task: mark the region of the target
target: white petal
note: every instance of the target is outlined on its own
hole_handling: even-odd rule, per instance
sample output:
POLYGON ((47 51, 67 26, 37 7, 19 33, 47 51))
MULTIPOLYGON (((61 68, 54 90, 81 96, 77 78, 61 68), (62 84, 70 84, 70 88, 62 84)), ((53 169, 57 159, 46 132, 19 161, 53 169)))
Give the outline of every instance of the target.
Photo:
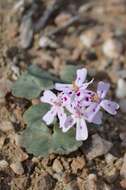
POLYGON ((97 93, 100 98, 104 98, 106 95, 110 87, 109 83, 106 83, 101 81, 98 83, 97 92, 97 93))
POLYGON ((53 102, 57 100, 57 98, 55 94, 51 91, 50 90, 46 90, 45 92, 44 90, 43 96, 40 98, 41 102, 49 103, 49 104, 53 105, 53 102))
POLYGON ((60 128, 63 128, 64 126, 64 124, 66 120, 66 113, 65 113, 63 108, 61 106, 58 111, 58 115, 60 128))
POLYGON ((70 93, 68 92, 72 91, 72 85, 70 84, 66 84, 56 83, 55 85, 55 89, 61 91, 63 91, 65 93, 70 93))
POLYGON ((86 79, 87 73, 87 69, 83 68, 84 69, 78 69, 77 72, 77 77, 75 81, 76 85, 80 87, 86 79))
POLYGON ((76 139, 77 141, 81 141, 82 140, 83 141, 87 139, 88 137, 88 131, 86 123, 84 119, 79 119, 77 120, 76 133, 76 139))
POLYGON ((72 126, 73 128, 73 124, 74 125, 76 121, 75 120, 72 116, 68 116, 66 120, 62 129, 63 132, 67 132, 72 126))
POLYGON ((57 113, 55 108, 53 107, 43 116, 42 120, 43 119, 47 125, 49 125, 53 122, 54 118, 55 117, 57 113))

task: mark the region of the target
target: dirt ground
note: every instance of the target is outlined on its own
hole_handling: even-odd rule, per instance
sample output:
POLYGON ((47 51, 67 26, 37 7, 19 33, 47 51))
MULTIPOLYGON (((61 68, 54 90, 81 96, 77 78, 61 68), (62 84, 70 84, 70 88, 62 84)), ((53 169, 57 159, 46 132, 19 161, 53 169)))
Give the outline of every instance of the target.
POLYGON ((66 0, 26 0, 22 1, 10 0, 0 0, 0 190, 121 190, 126 189, 126 80, 126 0, 66 0), (68 64, 81 65, 87 68, 90 76, 94 78, 98 81, 102 80, 110 82, 111 86, 109 97, 116 101, 120 104, 120 109, 115 117, 104 113, 104 120, 101 128, 90 128, 89 137, 77 151, 65 156, 52 154, 45 158, 39 157, 35 157, 19 146, 18 141, 18 135, 24 130, 25 126, 22 116, 24 112, 33 102, 23 99, 14 97, 11 92, 11 86, 26 69, 30 64, 35 64, 49 71, 58 76, 64 66, 68 64))

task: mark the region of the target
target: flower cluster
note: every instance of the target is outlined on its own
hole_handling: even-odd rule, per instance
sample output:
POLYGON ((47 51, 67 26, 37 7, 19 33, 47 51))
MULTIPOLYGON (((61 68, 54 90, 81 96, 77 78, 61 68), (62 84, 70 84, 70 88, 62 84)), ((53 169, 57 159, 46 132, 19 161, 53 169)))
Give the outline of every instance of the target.
POLYGON ((51 109, 44 115, 43 120, 47 123, 45 124, 50 125, 53 121, 56 115, 57 116, 58 116, 59 121, 59 125, 63 132, 67 132, 71 127, 76 126, 76 140, 86 140, 88 137, 88 131, 87 127, 86 122, 97 124, 101 124, 102 122, 102 113, 99 108, 102 108, 109 113, 113 115, 115 115, 119 106, 118 104, 112 101, 105 99, 105 97, 109 89, 110 85, 107 83, 102 82, 102 81, 98 83, 97 91, 95 92, 91 90, 88 89, 88 86, 94 81, 92 80, 89 82, 84 82, 86 81, 87 71, 84 67, 83 69, 78 69, 76 75, 76 80, 71 84, 63 84, 57 83, 55 84, 55 88, 58 92, 58 93, 57 97, 51 90, 46 90, 41 98, 41 101, 47 103, 51 105, 51 109))

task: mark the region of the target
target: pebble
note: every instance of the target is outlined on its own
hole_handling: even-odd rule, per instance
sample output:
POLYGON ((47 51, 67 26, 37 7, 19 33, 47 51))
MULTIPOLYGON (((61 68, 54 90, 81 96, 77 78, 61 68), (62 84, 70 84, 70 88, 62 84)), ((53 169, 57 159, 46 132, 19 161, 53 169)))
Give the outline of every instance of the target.
POLYGON ((16 162, 11 164, 10 167, 14 172, 15 174, 22 175, 24 172, 23 166, 22 166, 21 162, 17 162, 19 161, 16 162))
POLYGON ((91 48, 92 46, 95 42, 97 38, 97 33, 92 30, 89 30, 85 32, 80 35, 80 41, 83 46, 87 48, 91 48))
POLYGON ((126 96, 126 89, 125 91, 126 87, 126 81, 124 79, 120 78, 119 78, 117 82, 116 95, 117 98, 125 98, 126 96))
POLYGON ((92 173, 93 174, 89 174, 86 181, 85 186, 85 190, 97 190, 97 176, 96 175, 92 173))
POLYGON ((102 50, 105 56, 111 59, 114 59, 119 58, 122 53, 123 49, 123 45, 122 45, 121 41, 118 40, 113 38, 109 38, 111 39, 107 39, 104 43, 102 47, 102 50))
POLYGON ((122 179, 124 180, 121 180, 120 184, 122 188, 126 189, 126 179, 122 179))
POLYGON ((14 129, 12 123, 9 121, 0 121, 0 130, 4 132, 13 131, 14 129))
POLYGON ((117 157, 113 156, 113 155, 109 153, 105 155, 105 160, 108 165, 109 165, 113 164, 116 159, 117 161, 117 157))
POLYGON ((53 190, 56 182, 50 175, 45 172, 46 173, 41 173, 41 175, 40 176, 36 176, 38 177, 34 179, 36 180, 33 182, 32 188, 36 190, 53 190))
POLYGON ((57 26, 60 27, 65 26, 63 25, 71 19, 71 15, 68 13, 63 12, 61 13, 56 17, 54 21, 57 26))
POLYGON ((73 160, 71 164, 72 172, 76 174, 78 171, 78 170, 82 170, 86 163, 85 162, 85 161, 84 157, 77 157, 77 158, 73 160))
POLYGON ((44 48, 50 47, 51 48, 57 48, 58 46, 59 45, 47 37, 43 36, 42 36, 39 41, 39 47, 44 48))
POLYGON ((63 171, 63 167, 61 163, 58 159, 55 159, 53 163, 52 168, 56 173, 62 173, 63 171))
POLYGON ((5 160, 0 160, 0 170, 6 169, 8 166, 8 162, 5 160))
POLYGON ((8 91, 9 92, 11 90, 12 82, 11 81, 4 78, 0 79, 0 98, 4 98, 8 91))
POLYGON ((123 159, 123 163, 120 171, 120 175, 125 178, 126 178, 126 152, 123 159))
POLYGON ((1 150, 3 146, 6 138, 4 134, 3 134, 1 135, 0 136, 0 148, 1 150))
POLYGON ((25 49, 29 48, 32 42, 33 38, 33 30, 32 21, 31 17, 26 15, 25 17, 24 15, 20 28, 20 44, 23 49, 25 49))
POLYGON ((92 137, 92 145, 87 151, 86 157, 90 160, 91 160, 99 156, 101 156, 107 154, 112 147, 112 143, 104 139, 97 134, 94 134, 92 137))
POLYGON ((120 109, 123 113, 126 113, 126 99, 120 99, 119 103, 120 109))
POLYGON ((112 165, 108 165, 104 168, 104 172, 105 178, 108 183, 114 183, 118 176, 118 172, 116 168, 117 167, 114 167, 113 163, 112 165))
POLYGON ((80 190, 78 185, 76 181, 77 180, 73 180, 65 186, 65 189, 68 190, 80 190))

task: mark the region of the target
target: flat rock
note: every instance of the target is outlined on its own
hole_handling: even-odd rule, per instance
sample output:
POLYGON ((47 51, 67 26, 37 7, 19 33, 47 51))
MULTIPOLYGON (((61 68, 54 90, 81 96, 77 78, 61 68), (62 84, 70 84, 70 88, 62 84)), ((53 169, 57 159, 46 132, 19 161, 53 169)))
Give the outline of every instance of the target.
POLYGON ((117 98, 125 98, 126 96, 126 89, 125 91, 126 87, 126 81, 124 79, 120 78, 119 78, 117 82, 116 95, 117 98))
POLYGON ((84 157, 78 157, 74 159, 71 164, 72 172, 76 174, 78 170, 82 170, 85 165, 85 161, 84 157))
POLYGON ((31 45, 33 38, 33 30, 32 21, 31 17, 26 15, 25 17, 24 15, 20 28, 20 44, 23 49, 29 48, 30 44, 31 45))
POLYGON ((14 172, 15 174, 22 175, 24 172, 23 166, 22 166, 21 162, 17 162, 19 161, 16 162, 11 164, 10 167, 14 172))
POLYGON ((58 159, 55 159, 53 163, 52 168, 56 173, 62 173, 63 169, 63 167, 61 163, 58 159))
POLYGON ((125 178, 126 178, 126 152, 123 159, 123 163, 120 171, 120 175, 125 178))
POLYGON ((42 173, 41 175, 36 177, 33 182, 33 189, 36 190, 53 190, 56 182, 50 175, 45 172, 46 173, 42 173))
POLYGON ((85 186, 85 190, 97 190, 97 176, 94 174, 89 174, 86 181, 85 186))
POLYGON ((86 157, 90 160, 91 160, 99 156, 105 155, 105 154, 109 152, 109 151, 112 147, 112 143, 104 139, 97 134, 94 134, 92 137, 92 145, 93 146, 89 147, 90 148, 86 150, 87 154, 86 152, 86 157))
POLYGON ((3 170, 7 168, 8 166, 8 162, 5 160, 0 160, 0 170, 3 170))

